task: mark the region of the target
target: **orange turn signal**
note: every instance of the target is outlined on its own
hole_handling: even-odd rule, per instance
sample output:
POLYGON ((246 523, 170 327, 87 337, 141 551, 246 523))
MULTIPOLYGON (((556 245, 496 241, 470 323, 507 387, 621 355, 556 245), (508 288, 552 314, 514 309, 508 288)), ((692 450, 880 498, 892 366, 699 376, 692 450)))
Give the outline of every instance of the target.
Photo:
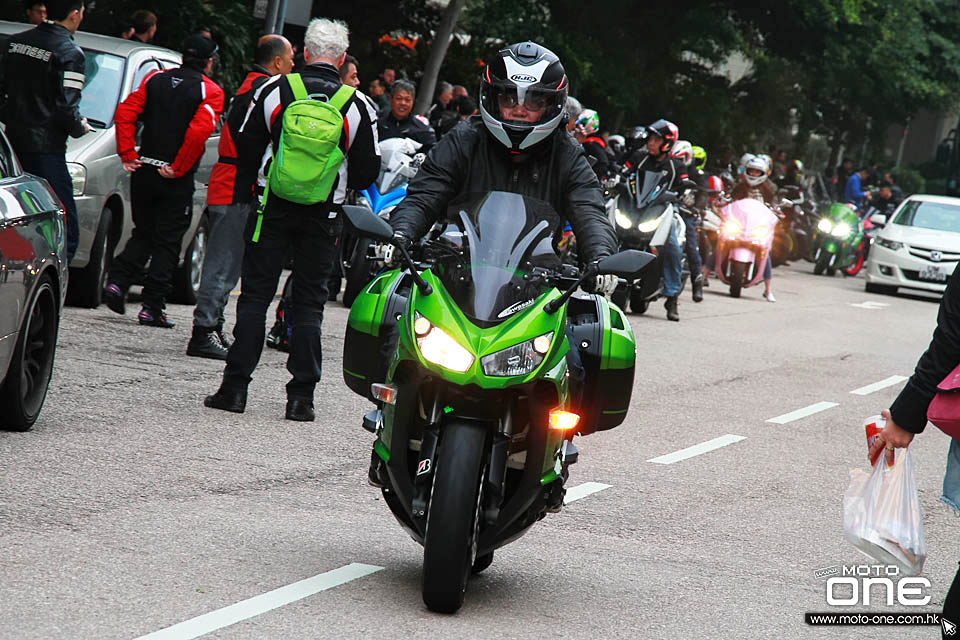
POLYGON ((580 416, 574 413, 559 409, 555 409, 549 412, 549 428, 554 429, 565 430, 572 429, 577 426, 580 416))
POLYGON ((385 384, 375 383, 371 385, 371 395, 377 400, 391 405, 395 404, 397 395, 397 390, 395 387, 385 384))

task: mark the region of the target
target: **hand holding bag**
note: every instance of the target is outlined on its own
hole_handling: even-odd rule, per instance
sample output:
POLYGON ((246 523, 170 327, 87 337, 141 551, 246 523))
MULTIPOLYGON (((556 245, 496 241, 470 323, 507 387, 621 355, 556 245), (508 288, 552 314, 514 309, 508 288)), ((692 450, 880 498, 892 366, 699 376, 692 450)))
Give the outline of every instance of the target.
POLYGON ((960 439, 960 365, 948 374, 937 387, 937 392, 928 408, 927 419, 949 436, 956 439, 960 439))

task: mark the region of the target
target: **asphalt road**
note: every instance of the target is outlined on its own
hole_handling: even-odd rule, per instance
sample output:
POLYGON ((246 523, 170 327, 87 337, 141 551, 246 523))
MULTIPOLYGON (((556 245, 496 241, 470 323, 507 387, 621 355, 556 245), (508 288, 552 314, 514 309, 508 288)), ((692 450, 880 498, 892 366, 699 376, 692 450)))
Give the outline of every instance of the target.
POLYGON ((29 434, 0 433, 0 638, 138 638, 184 622, 163 637, 239 638, 540 638, 939 638, 936 628, 809 627, 802 616, 808 611, 896 613, 939 610, 958 563, 956 534, 960 521, 938 500, 949 439, 931 426, 912 446, 930 554, 923 575, 931 582, 929 606, 829 607, 819 569, 870 562, 842 538, 842 499, 852 467, 867 468, 862 419, 890 405, 903 382, 861 396, 849 392, 897 376, 909 376, 935 325, 937 304, 924 299, 865 294, 862 279, 814 277, 811 265, 800 263, 775 270, 777 304, 764 302, 757 287, 732 300, 714 279, 701 305, 682 298, 680 324, 666 322, 661 304, 631 321, 639 342, 637 375, 630 414, 619 429, 578 439, 580 462, 571 469, 570 487, 587 483, 609 485, 548 516, 524 537, 497 552, 493 565, 470 583, 464 608, 453 617, 431 614, 419 598, 422 549, 403 532, 366 478, 371 438, 359 425, 370 404, 346 389, 339 371, 347 309, 331 303, 324 326, 325 377, 317 392, 317 423, 284 421, 285 355, 266 349, 242 416, 204 409, 201 398, 217 389, 222 363, 185 357, 192 308, 171 305, 172 330, 139 327, 133 307, 123 317, 106 310, 65 310, 53 382, 40 420, 29 434), (781 425, 767 421, 819 403, 837 405, 781 425))

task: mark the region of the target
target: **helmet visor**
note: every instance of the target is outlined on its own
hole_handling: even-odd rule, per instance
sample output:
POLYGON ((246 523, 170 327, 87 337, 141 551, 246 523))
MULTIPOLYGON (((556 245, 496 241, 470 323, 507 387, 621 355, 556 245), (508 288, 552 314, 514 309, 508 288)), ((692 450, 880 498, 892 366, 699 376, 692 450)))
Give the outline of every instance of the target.
POLYGON ((552 120, 560 113, 566 98, 565 92, 538 88, 526 87, 509 84, 489 83, 484 88, 487 108, 494 117, 504 123, 537 124, 552 120))

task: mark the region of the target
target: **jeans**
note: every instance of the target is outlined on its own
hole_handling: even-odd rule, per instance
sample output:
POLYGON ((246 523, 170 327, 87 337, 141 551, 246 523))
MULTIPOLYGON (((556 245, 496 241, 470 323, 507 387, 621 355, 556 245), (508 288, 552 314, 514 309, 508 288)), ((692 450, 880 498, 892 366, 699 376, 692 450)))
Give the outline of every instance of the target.
POLYGON ((251 241, 259 215, 249 215, 244 235, 246 244, 242 262, 241 293, 237 305, 237 320, 233 333, 235 341, 228 354, 221 387, 230 390, 245 390, 260 359, 265 339, 265 322, 267 310, 276 295, 285 255, 292 249, 294 274, 289 308, 285 310, 287 322, 292 328, 287 366, 292 378, 286 387, 288 398, 312 401, 315 387, 321 376, 321 328, 324 306, 328 296, 328 282, 338 259, 336 243, 342 226, 339 213, 330 219, 331 211, 323 205, 309 208, 292 206, 275 196, 270 200, 264 213, 258 242, 251 241))
POLYGON ((244 233, 252 203, 238 203, 230 205, 208 205, 208 214, 210 222, 209 240, 201 274, 201 280, 194 312, 194 326, 211 329, 222 325, 224 320, 224 310, 229 300, 229 296, 240 278, 242 259, 244 251, 244 233))
POLYGON ((30 152, 17 154, 25 171, 46 179, 63 204, 66 211, 67 225, 67 247, 68 263, 76 253, 79 242, 79 225, 78 214, 73 192, 73 184, 67 168, 64 153, 51 153, 30 152))
POLYGON ((674 223, 666 242, 661 251, 663 258, 663 270, 664 290, 663 295, 666 297, 673 297, 677 296, 681 293, 682 285, 682 251, 678 239, 676 228, 676 223, 674 223))
POLYGON ((685 217, 684 220, 686 227, 686 236, 684 249, 687 257, 689 271, 693 280, 699 275, 702 269, 702 263, 699 249, 697 231, 696 218, 692 217, 685 217))
POLYGON ((143 306, 161 312, 165 307, 165 299, 172 287, 172 279, 179 262, 182 239, 192 220, 193 173, 180 178, 168 179, 161 177, 154 166, 144 165, 131 175, 132 218, 134 225, 131 237, 122 253, 115 259, 108 282, 115 283, 123 292, 139 279, 148 260, 150 264, 143 285, 143 306))

